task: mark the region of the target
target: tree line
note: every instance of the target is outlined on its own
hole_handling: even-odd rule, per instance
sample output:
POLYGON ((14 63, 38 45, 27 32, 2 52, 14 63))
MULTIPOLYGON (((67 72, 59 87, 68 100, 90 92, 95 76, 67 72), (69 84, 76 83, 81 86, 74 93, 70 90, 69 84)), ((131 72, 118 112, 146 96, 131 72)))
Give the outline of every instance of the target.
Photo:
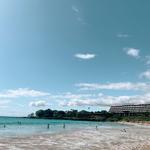
POLYGON ((34 118, 51 119, 64 119, 81 120, 89 120, 93 121, 91 120, 100 121, 104 121, 112 115, 108 112, 104 110, 102 111, 91 112, 84 110, 80 111, 76 110, 72 110, 74 109, 68 111, 56 110, 47 109, 45 110, 39 110, 34 113, 28 115, 29 118, 34 118))
POLYGON ((133 114, 132 116, 128 115, 116 114, 110 113, 104 110, 100 111, 94 111, 96 112, 83 110, 82 111, 74 110, 73 109, 68 111, 56 110, 52 110, 50 109, 42 110, 43 109, 39 110, 34 113, 29 114, 28 116, 29 118, 46 119, 58 119, 75 120, 79 120, 96 121, 150 121, 150 113, 133 114))

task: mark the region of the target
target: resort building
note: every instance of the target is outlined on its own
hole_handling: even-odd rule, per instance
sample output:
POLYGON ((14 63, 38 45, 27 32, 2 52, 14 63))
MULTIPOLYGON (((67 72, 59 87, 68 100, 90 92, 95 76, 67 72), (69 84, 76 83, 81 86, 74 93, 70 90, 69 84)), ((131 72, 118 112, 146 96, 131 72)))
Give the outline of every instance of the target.
POLYGON ((110 113, 125 114, 131 114, 144 113, 148 113, 146 112, 150 113, 150 104, 141 104, 137 105, 129 105, 115 106, 111 106, 110 110, 109 111, 110 113))

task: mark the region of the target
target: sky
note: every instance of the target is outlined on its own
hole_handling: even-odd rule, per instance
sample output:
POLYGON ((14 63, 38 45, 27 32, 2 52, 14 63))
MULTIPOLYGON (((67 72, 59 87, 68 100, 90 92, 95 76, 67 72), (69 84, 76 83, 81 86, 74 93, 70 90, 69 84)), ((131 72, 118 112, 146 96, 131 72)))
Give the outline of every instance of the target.
POLYGON ((67 110, 74 109, 81 110, 83 109, 93 111, 109 110, 111 105, 136 104, 141 104, 150 103, 150 27, 149 10, 150 0, 112 0, 43 0, 1 0, 0 3, 0 116, 26 116, 30 113, 40 109, 48 109, 67 110))

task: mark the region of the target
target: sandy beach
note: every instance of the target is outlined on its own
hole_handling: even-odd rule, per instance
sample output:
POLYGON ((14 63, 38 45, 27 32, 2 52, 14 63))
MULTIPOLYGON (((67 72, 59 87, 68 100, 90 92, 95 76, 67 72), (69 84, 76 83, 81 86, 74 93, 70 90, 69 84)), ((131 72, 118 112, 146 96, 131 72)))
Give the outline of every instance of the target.
POLYGON ((137 126, 146 127, 150 127, 150 121, 144 121, 132 122, 120 121, 122 122, 118 122, 118 123, 126 125, 130 125, 137 126))
POLYGON ((42 150, 40 149, 47 150, 64 150, 68 149, 73 150, 149 150, 150 148, 150 128, 145 127, 127 126, 129 127, 125 127, 126 132, 116 128, 98 128, 98 130, 90 128, 76 131, 67 131, 62 133, 52 134, 37 135, 27 136, 22 136, 11 138, 13 137, 4 138, 0 137, 0 150, 42 150))

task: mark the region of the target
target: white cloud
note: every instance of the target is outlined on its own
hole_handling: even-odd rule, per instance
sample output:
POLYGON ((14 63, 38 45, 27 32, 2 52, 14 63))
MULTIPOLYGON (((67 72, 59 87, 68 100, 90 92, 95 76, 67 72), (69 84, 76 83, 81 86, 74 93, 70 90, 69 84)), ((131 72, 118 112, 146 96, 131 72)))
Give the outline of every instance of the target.
POLYGON ((135 58, 139 58, 140 57, 139 53, 140 55, 140 50, 139 49, 131 48, 125 48, 123 49, 127 52, 125 53, 130 56, 135 58))
POLYGON ((7 108, 9 103, 11 102, 11 100, 5 99, 0 99, 0 108, 7 108))
POLYGON ((29 103, 29 106, 34 107, 43 107, 47 106, 47 102, 42 100, 38 101, 33 101, 29 103))
POLYGON ((130 35, 123 33, 117 34, 117 37, 120 38, 128 38, 129 36, 130 35))
POLYGON ((144 95, 127 96, 117 96, 101 95, 100 97, 100 95, 94 98, 93 96, 93 98, 85 99, 72 99, 74 100, 60 102, 60 105, 64 107, 67 106, 96 106, 109 106, 116 105, 133 104, 145 104, 150 103, 150 94, 146 94, 144 95))
POLYGON ((89 94, 75 94, 68 92, 66 93, 58 94, 49 96, 49 99, 76 99, 87 98, 93 95, 89 94))
POLYGON ((61 106, 66 107, 66 106, 70 107, 75 106, 98 106, 97 103, 97 101, 93 100, 71 100, 67 102, 65 101, 61 102, 60 105, 61 106))
POLYGON ((79 9, 75 6, 73 4, 72 9, 73 11, 77 13, 79 13, 79 9))
POLYGON ((80 88, 80 90, 129 90, 142 91, 146 91, 150 90, 150 84, 148 83, 141 82, 137 83, 125 82, 122 82, 118 83, 111 83, 105 84, 89 83, 81 83, 74 85, 80 88))
POLYGON ((47 96, 50 94, 45 92, 34 90, 33 90, 26 88, 18 88, 20 89, 12 90, 13 89, 7 90, 0 92, 0 98, 10 98, 25 97, 36 97, 47 96))
MULTIPOLYGON (((147 90, 146 93, 144 90, 144 94, 138 95, 124 95, 114 96, 101 93, 97 93, 87 94, 82 93, 82 94, 64 93, 56 95, 52 95, 48 98, 52 101, 54 101, 58 103, 58 105, 65 107, 69 107, 84 106, 107 106, 116 105, 133 104, 145 104, 150 103, 150 94, 147 90)), ((139 86, 138 88, 140 88, 139 86)))
POLYGON ((150 70, 146 70, 148 71, 143 72, 140 74, 140 78, 145 78, 150 80, 150 70))
POLYGON ((94 54, 86 53, 88 54, 77 53, 79 54, 75 54, 75 57, 80 59, 87 60, 92 59, 96 57, 96 55, 94 54))

